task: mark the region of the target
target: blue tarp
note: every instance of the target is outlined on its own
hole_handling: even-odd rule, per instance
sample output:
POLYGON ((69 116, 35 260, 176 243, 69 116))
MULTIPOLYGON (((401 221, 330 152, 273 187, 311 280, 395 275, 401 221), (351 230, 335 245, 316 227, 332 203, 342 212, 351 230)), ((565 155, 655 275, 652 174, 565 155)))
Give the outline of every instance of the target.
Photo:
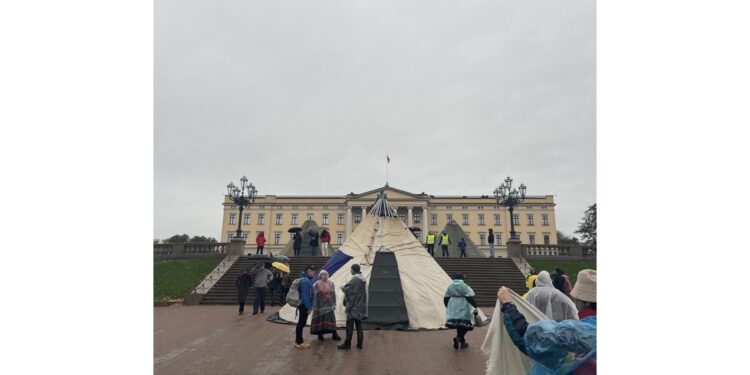
MULTIPOLYGON (((346 254, 342 251, 336 251, 334 255, 330 257, 330 258, 321 269, 328 271, 329 277, 331 276, 344 265, 353 257, 346 254)), ((313 280, 313 283, 318 280, 320 271, 317 271, 313 280)))

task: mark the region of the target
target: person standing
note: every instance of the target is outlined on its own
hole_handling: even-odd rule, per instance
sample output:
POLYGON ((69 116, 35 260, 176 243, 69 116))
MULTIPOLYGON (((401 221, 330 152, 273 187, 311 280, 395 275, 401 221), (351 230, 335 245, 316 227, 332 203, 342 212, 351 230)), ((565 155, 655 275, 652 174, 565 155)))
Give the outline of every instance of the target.
POLYGON ((300 232, 296 232, 293 238, 293 244, 294 256, 299 256, 301 248, 302 236, 300 232))
POLYGON ((354 326, 356 326, 357 332, 357 349, 363 349, 363 339, 362 320, 367 318, 367 290, 366 281, 362 275, 359 264, 353 264, 351 267, 351 272, 353 276, 342 288, 344 295, 343 305, 344 305, 347 318, 346 325, 346 338, 343 344, 339 345, 337 349, 351 349, 351 345, 354 326))
POLYGON ((275 306, 275 300, 278 295, 280 299, 279 305, 283 304, 284 299, 283 294, 281 290, 281 284, 283 276, 281 275, 281 271, 273 269, 272 274, 272 278, 268 284, 268 288, 270 293, 271 299, 271 306, 275 306))
POLYGON ((585 269, 578 273, 577 281, 572 290, 571 295, 579 311, 578 315, 580 320, 590 316, 596 316, 596 280, 597 270, 585 269))
POLYGON ((310 234, 311 238, 309 244, 311 247, 311 254, 312 256, 316 256, 317 250, 317 248, 319 244, 318 237, 319 239, 319 235, 316 231, 311 231, 310 234))
POLYGON ((335 311, 336 303, 335 284, 329 279, 327 270, 321 270, 319 274, 319 280, 313 284, 314 295, 313 302, 313 307, 311 325, 311 334, 318 336, 318 340, 324 340, 324 334, 331 333, 333 341, 338 341, 342 338, 337 334, 336 327, 336 322, 335 311))
POLYGON ((440 239, 440 243, 443 257, 449 257, 449 253, 448 246, 452 243, 449 238, 448 233, 444 230, 441 234, 440 239))
POLYGON ((464 238, 463 237, 459 240, 458 244, 459 250, 460 248, 460 253, 459 257, 467 257, 466 252, 467 243, 466 243, 464 238))
POLYGON ((256 255, 261 254, 262 255, 264 250, 264 246, 266 242, 263 231, 259 232, 259 233, 256 238, 256 246, 257 244, 256 255))
POLYGON ((466 332, 473 330, 473 315, 478 313, 476 303, 474 299, 475 294, 472 288, 467 285, 464 281, 464 275, 460 273, 453 274, 453 280, 447 289, 444 298, 444 303, 446 307, 446 327, 456 329, 457 331, 457 336, 453 338, 453 346, 457 351, 459 347, 463 349, 469 346, 465 341, 465 336, 466 332))
POLYGON ((312 266, 306 267, 304 272, 301 272, 299 286, 300 303, 297 309, 299 313, 295 331, 295 347, 302 349, 308 348, 310 344, 304 342, 303 335, 302 337, 303 330, 307 323, 308 314, 312 307, 312 283, 311 281, 314 276, 314 270, 312 266))
POLYGON ((289 290, 292 282, 288 273, 284 272, 282 272, 282 279, 280 287, 281 289, 281 301, 280 305, 284 305, 285 300, 286 302, 286 297, 289 290))
POLYGON ((488 233, 488 241, 490 253, 490 258, 495 258, 494 247, 494 242, 495 238, 494 237, 494 233, 492 228, 489 228, 488 233))
POLYGON ((265 308, 265 299, 267 286, 273 275, 270 271, 265 268, 263 262, 257 262, 253 275, 253 285, 255 289, 255 298, 253 308, 253 315, 257 315, 259 308, 261 313, 263 313, 265 308))
POLYGON ((235 286, 237 287, 237 295, 239 307, 239 315, 242 315, 244 312, 244 308, 249 289, 252 284, 252 277, 250 273, 250 269, 249 267, 245 269, 243 274, 239 275, 235 282, 235 286))
POLYGON ((536 286, 525 295, 525 299, 543 313, 550 320, 554 320, 558 322, 569 319, 579 320, 577 308, 572 300, 554 286, 552 279, 548 271, 542 271, 537 275, 536 282, 536 286))
POLYGON ((566 295, 570 296, 570 294, 573 288, 572 284, 569 277, 565 272, 565 271, 558 267, 555 268, 555 273, 556 273, 562 277, 563 281, 563 291, 566 295))
POLYGON ((321 247, 321 251, 322 255, 326 257, 329 256, 329 250, 331 237, 329 232, 327 230, 323 230, 320 236, 321 247))
POLYGON ((434 257, 435 235, 434 233, 430 232, 427 233, 426 239, 427 249, 429 253, 432 257, 434 257))

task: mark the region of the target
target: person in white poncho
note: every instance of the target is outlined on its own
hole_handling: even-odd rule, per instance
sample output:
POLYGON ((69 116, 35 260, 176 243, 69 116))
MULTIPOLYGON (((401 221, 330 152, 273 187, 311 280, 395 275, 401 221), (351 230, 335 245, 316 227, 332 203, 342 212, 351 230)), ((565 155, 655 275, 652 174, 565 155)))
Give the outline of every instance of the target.
POLYGON ((536 286, 526 294, 525 299, 533 305, 549 319, 559 322, 568 319, 578 320, 578 311, 574 303, 571 299, 554 287, 550 275, 548 271, 541 271, 536 278, 536 286))

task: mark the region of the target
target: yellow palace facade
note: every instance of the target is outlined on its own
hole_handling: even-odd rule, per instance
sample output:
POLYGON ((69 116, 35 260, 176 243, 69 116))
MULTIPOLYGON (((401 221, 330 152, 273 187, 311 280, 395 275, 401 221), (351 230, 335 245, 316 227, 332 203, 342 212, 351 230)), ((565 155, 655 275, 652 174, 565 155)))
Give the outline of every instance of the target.
POLYGON ((523 244, 557 244, 554 209, 555 205, 553 195, 529 196, 514 209, 514 218, 510 218, 507 208, 498 205, 492 195, 472 196, 442 196, 410 192, 387 186, 357 194, 322 196, 311 196, 297 195, 293 196, 271 195, 258 196, 253 204, 244 209, 241 218, 238 208, 228 196, 224 197, 221 241, 229 241, 236 233, 238 221, 242 221, 241 228, 249 249, 255 248, 255 238, 259 232, 264 232, 267 241, 265 253, 282 248, 291 238, 288 228, 302 225, 308 219, 314 220, 317 224, 328 228, 332 238, 331 243, 333 249, 343 243, 366 215, 381 191, 385 192, 391 205, 397 210, 399 216, 408 226, 419 230, 419 240, 423 242, 427 231, 436 232, 442 230, 452 219, 481 250, 488 252, 488 229, 493 229, 496 249, 503 249, 510 235, 510 219, 514 220, 515 229, 523 244))

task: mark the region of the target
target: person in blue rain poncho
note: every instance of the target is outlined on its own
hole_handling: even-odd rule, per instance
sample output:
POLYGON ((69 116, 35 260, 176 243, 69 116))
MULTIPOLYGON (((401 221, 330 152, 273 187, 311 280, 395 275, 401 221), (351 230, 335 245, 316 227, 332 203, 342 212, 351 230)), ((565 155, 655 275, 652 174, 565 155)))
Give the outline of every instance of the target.
POLYGON ((453 346, 456 351, 459 347, 463 349, 469 347, 465 341, 465 337, 466 332, 473 330, 473 315, 478 313, 476 309, 476 303, 474 299, 475 293, 464 281, 464 275, 460 273, 453 274, 453 280, 447 289, 443 299, 446 306, 446 327, 457 329, 457 336, 453 338, 453 346))
POLYGON ((579 321, 571 319, 558 322, 551 320, 541 320, 528 325, 525 316, 519 312, 512 300, 511 291, 503 286, 498 292, 498 299, 501 304, 503 324, 507 330, 514 345, 534 362, 529 374, 537 375, 566 374, 585 375, 596 374, 596 316, 589 316, 579 321))

